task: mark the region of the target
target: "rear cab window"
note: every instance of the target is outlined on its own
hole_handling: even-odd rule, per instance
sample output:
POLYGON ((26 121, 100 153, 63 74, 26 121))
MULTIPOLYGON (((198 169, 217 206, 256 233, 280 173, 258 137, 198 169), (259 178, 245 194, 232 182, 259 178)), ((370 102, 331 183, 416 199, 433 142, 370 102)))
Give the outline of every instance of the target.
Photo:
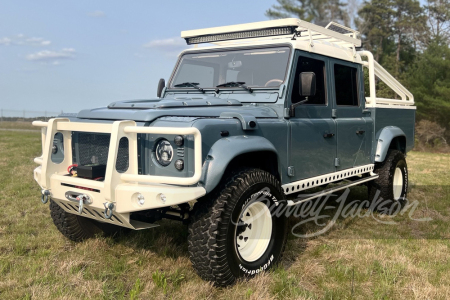
POLYGON ((347 66, 339 64, 335 64, 334 67, 335 93, 337 106, 359 106, 358 95, 358 91, 357 68, 347 66))

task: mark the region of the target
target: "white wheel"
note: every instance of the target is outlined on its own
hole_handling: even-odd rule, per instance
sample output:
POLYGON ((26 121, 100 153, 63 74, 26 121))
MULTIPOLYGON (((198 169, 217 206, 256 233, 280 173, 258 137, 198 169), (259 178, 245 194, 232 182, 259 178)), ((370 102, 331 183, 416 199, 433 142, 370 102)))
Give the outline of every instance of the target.
POLYGON ((397 150, 390 149, 383 163, 377 163, 374 171, 379 177, 369 184, 369 201, 371 201, 370 207, 382 214, 391 215, 397 214, 407 204, 408 176, 408 171, 404 153, 397 150))
POLYGON ((218 286, 227 286, 233 283, 240 277, 250 278, 270 269, 278 263, 286 243, 288 228, 288 219, 282 214, 273 214, 269 211, 279 204, 284 211, 284 194, 279 181, 271 174, 262 170, 251 168, 246 168, 232 173, 223 179, 222 188, 220 192, 198 202, 194 208, 189 230, 188 238, 190 257, 194 268, 199 276, 208 281, 212 281, 218 286))
POLYGON ((241 257, 243 259, 248 262, 252 262, 258 260, 267 250, 272 234, 272 218, 268 207, 264 203, 258 202, 253 202, 243 212, 239 221, 239 224, 236 228, 236 245, 237 251, 241 257))
POLYGON ((395 170, 395 171, 393 179, 393 192, 394 200, 399 200, 401 196, 403 188, 403 175, 401 170, 398 166, 395 170))

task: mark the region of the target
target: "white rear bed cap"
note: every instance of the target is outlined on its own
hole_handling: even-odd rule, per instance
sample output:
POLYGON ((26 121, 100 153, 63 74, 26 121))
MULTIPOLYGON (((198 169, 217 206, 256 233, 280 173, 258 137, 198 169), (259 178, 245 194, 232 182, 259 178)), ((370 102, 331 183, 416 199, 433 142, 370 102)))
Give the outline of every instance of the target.
MULTIPOLYGON (((301 38, 307 38, 311 40, 322 40, 350 47, 361 47, 361 40, 357 38, 358 32, 345 27, 345 29, 352 32, 345 34, 329 29, 295 18, 282 19, 258 22, 210 28, 185 31, 181 31, 181 37, 185 39, 188 44, 211 43, 223 41, 237 40, 266 37, 277 37, 284 36, 289 39, 295 32, 302 34, 301 38)), ((329 28, 338 28, 343 29, 344 26, 335 23, 329 28)))

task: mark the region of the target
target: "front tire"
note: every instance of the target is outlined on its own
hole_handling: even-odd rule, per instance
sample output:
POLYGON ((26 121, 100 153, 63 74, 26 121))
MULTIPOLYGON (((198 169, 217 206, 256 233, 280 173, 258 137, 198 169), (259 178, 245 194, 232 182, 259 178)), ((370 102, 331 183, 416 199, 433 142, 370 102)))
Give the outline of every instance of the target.
POLYGON ((392 215, 399 212, 405 205, 407 201, 408 175, 408 171, 405 156, 403 153, 397 150, 389 150, 384 161, 381 163, 376 165, 374 172, 380 176, 369 184, 369 199, 372 203, 371 208, 383 214, 392 215))
POLYGON ((102 223, 88 218, 65 212, 58 204, 51 200, 49 208, 50 208, 51 216, 56 227, 65 237, 73 241, 78 242, 94 237, 96 235, 114 236, 128 231, 129 229, 120 227, 112 224, 102 223))
POLYGON ((284 205, 284 194, 277 179, 268 172, 257 169, 246 169, 232 175, 225 179, 215 192, 196 204, 192 221, 189 226, 188 247, 191 260, 194 268, 199 276, 208 281, 212 281, 218 286, 226 286, 232 284, 240 277, 251 277, 271 267, 279 261, 285 246, 287 233, 287 218, 283 216, 278 216, 274 213, 278 205, 284 205))

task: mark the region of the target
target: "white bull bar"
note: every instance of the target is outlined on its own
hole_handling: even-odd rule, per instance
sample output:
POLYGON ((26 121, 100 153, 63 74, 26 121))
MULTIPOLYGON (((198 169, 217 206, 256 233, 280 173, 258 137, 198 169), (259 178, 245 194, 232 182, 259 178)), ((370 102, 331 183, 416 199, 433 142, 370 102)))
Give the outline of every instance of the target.
POLYGON ((34 170, 35 179, 44 191, 48 191, 52 199, 56 202, 65 210, 75 214, 78 207, 65 196, 68 191, 86 194, 92 201, 90 205, 85 205, 86 211, 83 216, 99 220, 97 211, 105 209, 105 203, 114 203, 114 216, 119 222, 108 220, 118 225, 137 229, 146 228, 141 224, 136 225, 129 218, 130 212, 170 206, 195 200, 207 193, 203 187, 191 187, 198 182, 201 176, 202 164, 201 135, 198 129, 193 127, 181 128, 149 127, 138 127, 134 121, 116 121, 111 124, 72 122, 65 118, 54 118, 47 122, 35 121, 33 125, 41 128, 42 138, 42 156, 34 159, 35 163, 42 165, 34 170), (161 134, 188 135, 194 136, 194 176, 185 178, 166 176, 138 175, 138 167, 137 134, 161 134), (104 182, 68 176, 67 168, 72 164, 72 131, 99 133, 107 133, 111 135, 104 182), (125 173, 119 173, 115 168, 120 140, 123 136, 129 139, 129 168, 125 173), (64 153, 64 160, 59 164, 53 163, 51 159, 54 135, 58 132, 63 133, 64 153), (144 204, 139 204, 138 195, 144 196, 145 200, 144 204))

